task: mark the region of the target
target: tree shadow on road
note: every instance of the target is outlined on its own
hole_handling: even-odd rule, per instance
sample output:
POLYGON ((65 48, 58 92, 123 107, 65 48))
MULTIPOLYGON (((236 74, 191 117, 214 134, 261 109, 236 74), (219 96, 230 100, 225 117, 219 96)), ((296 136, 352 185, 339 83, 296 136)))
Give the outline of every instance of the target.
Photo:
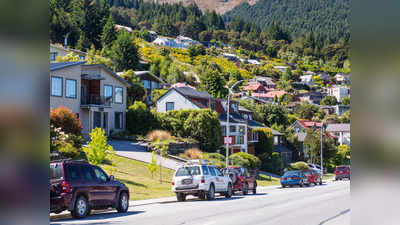
MULTIPOLYGON (((109 219, 118 218, 135 215, 146 212, 144 211, 132 211, 124 213, 110 212, 102 212, 90 214, 90 215, 80 220, 84 220, 89 222, 84 224, 111 224, 111 222, 104 222, 100 220, 109 219), (90 222, 93 221, 93 223, 90 222)), ((66 222, 77 221, 77 219, 71 218, 65 218, 61 219, 57 219, 51 220, 50 224, 54 225, 58 225, 65 224, 62 222, 66 222)))

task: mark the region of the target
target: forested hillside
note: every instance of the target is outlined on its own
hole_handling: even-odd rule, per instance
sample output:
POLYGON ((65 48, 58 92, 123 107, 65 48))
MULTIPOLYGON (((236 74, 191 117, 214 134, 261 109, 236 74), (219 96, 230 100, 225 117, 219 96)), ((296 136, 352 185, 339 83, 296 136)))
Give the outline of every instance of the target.
POLYGON ((247 21, 253 22, 264 28, 268 27, 274 22, 291 33, 298 34, 304 34, 312 29, 315 32, 326 34, 330 38, 336 40, 350 33, 350 24, 349 20, 350 14, 350 0, 259 0, 256 4, 252 5, 245 3, 238 6, 231 11, 225 14, 225 19, 229 21, 236 16, 239 16, 247 21))

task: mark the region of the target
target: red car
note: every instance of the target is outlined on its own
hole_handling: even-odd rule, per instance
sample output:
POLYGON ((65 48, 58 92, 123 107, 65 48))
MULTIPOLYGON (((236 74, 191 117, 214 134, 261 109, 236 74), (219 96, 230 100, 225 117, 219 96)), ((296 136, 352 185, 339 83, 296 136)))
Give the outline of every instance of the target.
POLYGON ((92 165, 84 161, 62 160, 50 162, 50 213, 59 213, 65 210, 69 210, 74 218, 81 218, 86 216, 90 213, 91 209, 99 209, 116 208, 118 212, 127 212, 129 205, 129 189, 121 182, 114 180, 114 176, 108 176, 100 167, 92 165))
POLYGON ((322 185, 322 179, 321 175, 318 171, 314 170, 308 170, 304 171, 305 176, 307 177, 311 185, 312 182, 315 185, 319 184, 322 185))
POLYGON ((342 180, 344 178, 348 178, 350 181, 350 166, 346 165, 339 165, 341 166, 336 166, 334 173, 335 175, 335 180, 339 180, 338 179, 342 180))
POLYGON ((256 194, 257 183, 255 177, 250 174, 246 168, 230 166, 230 167, 221 169, 223 174, 228 174, 232 181, 233 185, 233 192, 238 191, 242 191, 243 195, 247 195, 249 190, 251 190, 253 194, 256 194))

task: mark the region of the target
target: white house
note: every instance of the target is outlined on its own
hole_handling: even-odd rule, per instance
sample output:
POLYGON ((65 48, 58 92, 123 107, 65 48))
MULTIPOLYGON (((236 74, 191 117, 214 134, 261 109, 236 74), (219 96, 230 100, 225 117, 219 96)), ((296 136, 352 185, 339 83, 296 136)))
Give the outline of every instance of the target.
POLYGON ((335 75, 335 79, 337 83, 344 84, 349 84, 350 82, 350 75, 348 74, 343 74, 339 73, 335 75))
POLYGON ((314 84, 314 82, 313 75, 309 74, 310 75, 306 75, 300 76, 301 83, 307 85, 309 85, 310 86, 314 84))
POLYGON ((275 69, 281 72, 285 72, 288 67, 289 66, 274 66, 274 70, 275 69))
POLYGON ((261 65, 259 61, 257 60, 252 59, 248 59, 247 62, 250 64, 257 65, 261 65))
POLYGON ((350 88, 343 86, 332 86, 334 87, 327 88, 327 92, 328 96, 332 96, 336 97, 337 101, 341 102, 343 98, 351 96, 350 95, 350 88))
POLYGON ((342 145, 344 144, 349 146, 349 148, 351 143, 350 132, 350 124, 346 123, 348 124, 328 124, 326 131, 331 133, 338 141, 340 145, 342 145))
POLYGON ((175 42, 182 45, 184 49, 185 48, 189 48, 191 45, 195 45, 199 44, 199 42, 192 39, 188 37, 182 36, 181 35, 179 36, 175 39, 175 42))
POLYGON ((124 25, 119 25, 115 24, 114 26, 117 31, 124 30, 128 32, 132 33, 133 31, 131 27, 123 26, 124 25))
POLYGON ((163 46, 171 47, 176 48, 183 48, 183 45, 170 38, 164 37, 157 37, 152 43, 156 45, 163 46))
POLYGON ((238 61, 239 59, 239 57, 237 55, 228 53, 223 53, 222 56, 230 61, 238 61))

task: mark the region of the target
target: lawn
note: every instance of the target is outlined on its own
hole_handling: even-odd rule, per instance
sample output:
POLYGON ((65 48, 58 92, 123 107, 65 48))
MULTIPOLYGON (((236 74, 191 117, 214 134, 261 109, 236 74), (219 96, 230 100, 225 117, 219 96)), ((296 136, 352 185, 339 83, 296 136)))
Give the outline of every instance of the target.
POLYGON ((162 168, 162 183, 160 183, 160 171, 158 166, 157 170, 154 174, 153 178, 147 166, 148 164, 138 161, 118 156, 113 156, 112 159, 108 159, 100 166, 110 175, 114 175, 115 179, 120 181, 127 185, 130 191, 130 200, 140 200, 174 196, 174 194, 171 190, 171 182, 174 171, 166 168, 162 168))
POLYGON ((331 173, 327 173, 323 175, 323 178, 324 180, 333 178, 335 175, 336 174, 331 173))
POLYGON ((279 178, 275 178, 271 177, 261 174, 260 174, 256 177, 257 183, 257 185, 260 186, 267 186, 276 185, 280 185, 280 180, 279 178))

